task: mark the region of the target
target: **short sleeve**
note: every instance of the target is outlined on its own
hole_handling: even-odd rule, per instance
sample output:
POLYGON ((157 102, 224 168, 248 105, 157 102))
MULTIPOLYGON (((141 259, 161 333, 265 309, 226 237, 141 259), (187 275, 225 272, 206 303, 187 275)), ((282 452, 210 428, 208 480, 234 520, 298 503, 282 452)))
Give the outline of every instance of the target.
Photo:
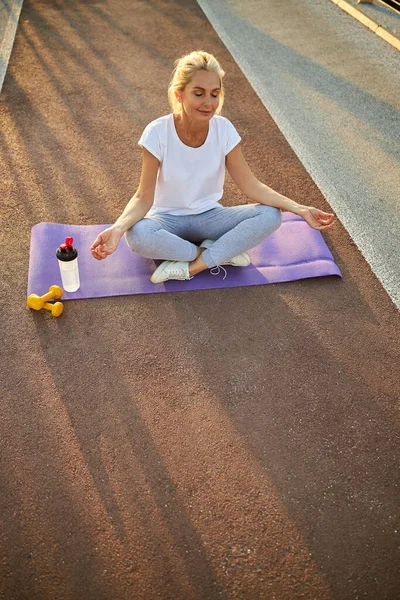
POLYGON ((138 145, 146 149, 152 154, 161 162, 162 158, 162 155, 160 139, 155 124, 152 122, 147 125, 142 134, 138 142, 138 145))
POLYGON ((226 118, 226 135, 225 152, 225 156, 242 140, 238 133, 236 129, 230 121, 226 118))

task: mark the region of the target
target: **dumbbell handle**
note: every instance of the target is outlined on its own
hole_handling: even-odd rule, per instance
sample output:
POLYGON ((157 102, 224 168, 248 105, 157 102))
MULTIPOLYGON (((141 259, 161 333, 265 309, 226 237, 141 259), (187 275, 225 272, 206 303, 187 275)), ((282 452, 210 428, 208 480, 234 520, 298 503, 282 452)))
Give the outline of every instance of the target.
POLYGON ((60 316, 63 312, 63 304, 60 302, 53 303, 45 302, 43 306, 46 309, 50 310, 52 315, 56 317, 60 316))
POLYGON ((50 291, 48 292, 42 296, 41 297, 42 300, 44 304, 44 306, 47 301, 48 300, 54 298, 54 292, 52 291, 50 291))
POLYGON ((51 311, 53 310, 54 304, 49 302, 44 302, 43 304, 43 308, 44 308, 51 311))

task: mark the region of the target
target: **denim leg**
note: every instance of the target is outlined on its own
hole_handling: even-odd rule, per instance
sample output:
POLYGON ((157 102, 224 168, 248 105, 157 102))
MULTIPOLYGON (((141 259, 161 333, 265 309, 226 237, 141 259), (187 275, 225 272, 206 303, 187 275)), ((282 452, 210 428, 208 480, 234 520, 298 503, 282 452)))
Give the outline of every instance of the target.
POLYGON ((190 232, 189 228, 190 216, 158 215, 150 217, 145 217, 139 221, 125 233, 125 238, 128 245, 135 252, 147 258, 165 260, 188 261, 193 261, 197 255, 197 246, 181 236, 190 237, 190 232))
POLYGON ((216 240, 212 247, 203 251, 202 257, 208 269, 221 264, 237 255, 259 244, 276 230, 280 226, 282 219, 281 211, 277 208, 259 204, 250 204, 245 206, 227 207, 220 207, 192 217, 191 227, 193 239, 209 239, 216 240))

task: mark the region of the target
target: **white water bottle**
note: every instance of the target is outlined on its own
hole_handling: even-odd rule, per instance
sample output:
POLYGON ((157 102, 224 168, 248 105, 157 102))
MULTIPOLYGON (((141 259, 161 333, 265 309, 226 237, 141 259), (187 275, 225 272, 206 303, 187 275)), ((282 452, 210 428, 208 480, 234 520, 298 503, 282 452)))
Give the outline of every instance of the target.
POLYGON ((66 292, 74 292, 78 290, 80 286, 78 263, 78 254, 77 250, 73 245, 73 237, 67 237, 64 243, 60 245, 56 252, 62 281, 62 286, 66 292))

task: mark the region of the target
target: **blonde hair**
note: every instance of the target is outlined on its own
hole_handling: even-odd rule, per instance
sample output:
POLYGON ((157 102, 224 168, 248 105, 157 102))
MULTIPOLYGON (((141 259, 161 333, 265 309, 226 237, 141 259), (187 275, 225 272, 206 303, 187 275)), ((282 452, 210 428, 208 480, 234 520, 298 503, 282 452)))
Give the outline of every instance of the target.
POLYGON ((175 95, 176 91, 183 91, 191 81, 195 72, 203 70, 214 72, 218 75, 220 88, 219 99, 219 103, 215 114, 220 114, 224 101, 224 91, 222 79, 225 74, 216 58, 212 55, 206 52, 198 50, 183 56, 175 61, 175 66, 168 89, 168 97, 170 105, 174 114, 181 113, 182 107, 175 95))

